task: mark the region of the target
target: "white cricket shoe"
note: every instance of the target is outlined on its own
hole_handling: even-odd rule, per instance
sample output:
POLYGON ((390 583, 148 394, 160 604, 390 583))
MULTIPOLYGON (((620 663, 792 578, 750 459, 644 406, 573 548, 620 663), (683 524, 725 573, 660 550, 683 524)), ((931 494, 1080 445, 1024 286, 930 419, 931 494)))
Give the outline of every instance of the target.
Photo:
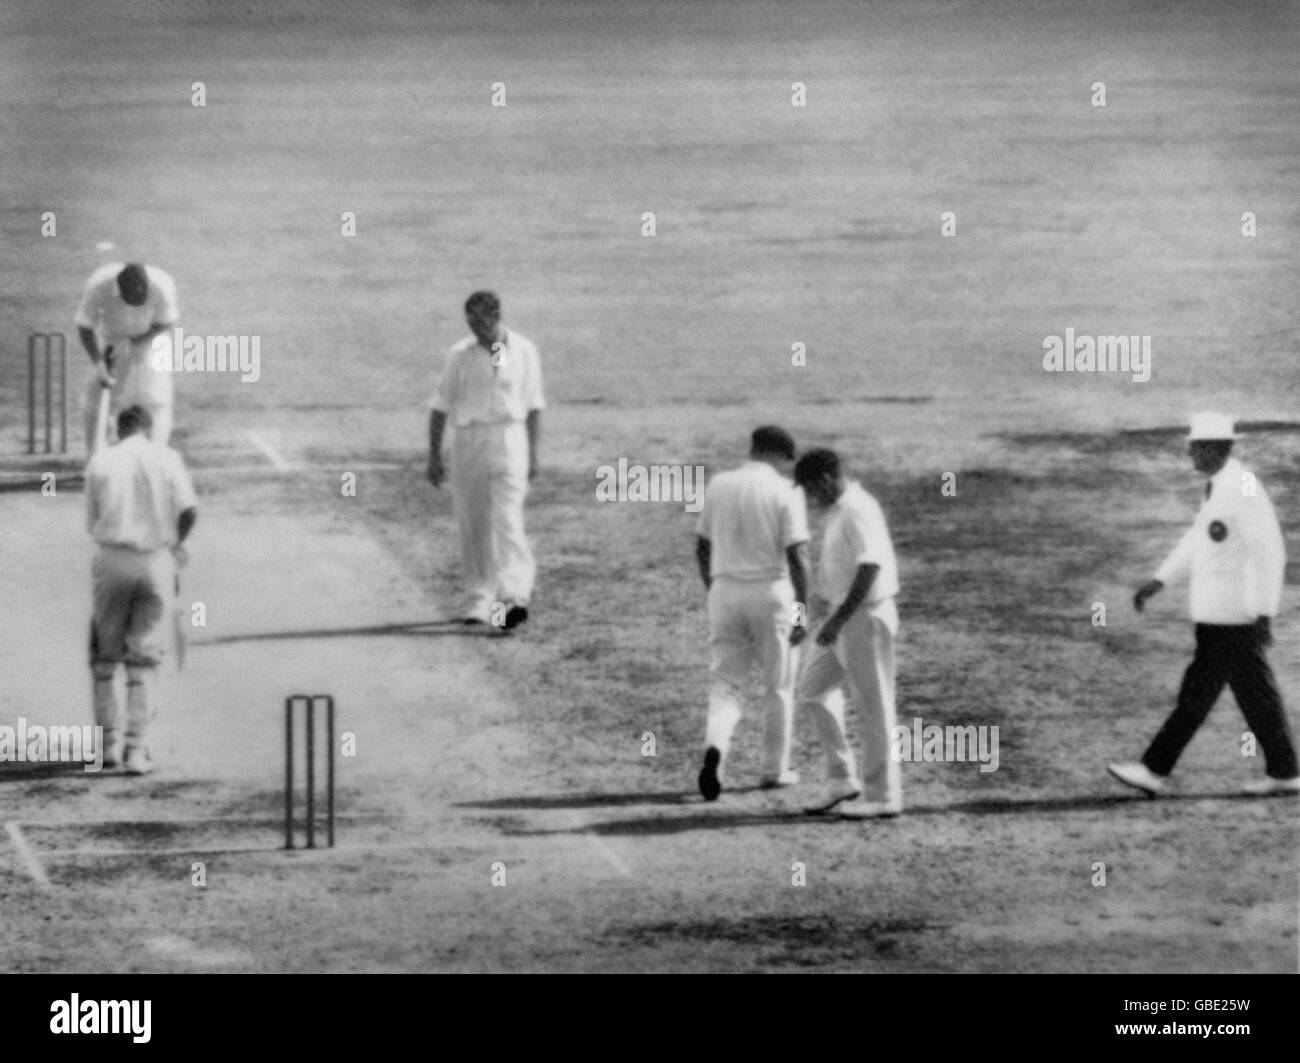
POLYGON ((1259 796, 1300 793, 1300 775, 1289 779, 1278 779, 1270 777, 1245 783, 1242 788, 1242 792, 1250 795, 1259 796))
POLYGON ((1140 762, 1110 763, 1107 768, 1110 774, 1123 783, 1152 795, 1159 793, 1165 785, 1165 778, 1157 775, 1140 762))
POLYGON ((843 802, 835 809, 835 813, 842 818, 857 820, 880 818, 891 818, 899 816, 902 811, 901 801, 875 802, 855 799, 843 802))
POLYGON ((803 808, 806 815, 823 815, 831 812, 844 802, 859 798, 861 794, 861 785, 855 780, 834 780, 829 783, 818 801, 803 808))

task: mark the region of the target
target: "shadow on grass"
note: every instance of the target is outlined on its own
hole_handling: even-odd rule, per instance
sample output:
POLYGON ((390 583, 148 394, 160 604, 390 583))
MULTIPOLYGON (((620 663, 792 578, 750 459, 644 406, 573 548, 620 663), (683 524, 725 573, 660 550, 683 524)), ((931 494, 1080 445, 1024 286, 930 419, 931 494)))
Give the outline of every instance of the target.
POLYGON ((460 620, 433 620, 365 626, 238 634, 192 641, 188 643, 189 648, 251 642, 300 639, 395 635, 435 637, 461 637, 502 638, 512 636, 516 632, 486 624, 468 624, 460 620))
POLYGON ((799 808, 765 810, 727 809, 726 804, 705 806, 692 794, 595 795, 579 798, 518 798, 456 807, 531 808, 535 809, 601 807, 642 804, 696 804, 702 810, 684 815, 615 820, 572 828, 519 830, 506 828, 505 834, 534 837, 588 834, 616 836, 668 835, 699 831, 783 825, 854 824, 886 828, 891 824, 918 817, 955 814, 974 815, 1025 815, 1116 810, 1154 800, 1170 805, 1201 800, 1263 800, 1236 792, 1190 792, 1163 795, 1153 800, 1141 794, 1096 795, 1022 800, 994 799, 908 807, 901 817, 874 821, 848 820, 835 815, 808 815, 799 808))
POLYGON ((34 763, 0 762, 0 784, 8 782, 19 782, 60 778, 81 778, 92 779, 100 775, 119 774, 108 770, 100 772, 85 772, 86 763, 82 761, 67 761, 65 762, 44 762, 34 763))
MULTIPOLYGON (((572 809, 650 805, 690 805, 702 802, 696 790, 654 792, 594 793, 571 795, 543 795, 499 798, 474 802, 458 802, 452 806, 457 808, 487 810, 533 810, 572 809)), ((727 795, 756 793, 762 788, 754 785, 747 787, 727 787, 727 795)))

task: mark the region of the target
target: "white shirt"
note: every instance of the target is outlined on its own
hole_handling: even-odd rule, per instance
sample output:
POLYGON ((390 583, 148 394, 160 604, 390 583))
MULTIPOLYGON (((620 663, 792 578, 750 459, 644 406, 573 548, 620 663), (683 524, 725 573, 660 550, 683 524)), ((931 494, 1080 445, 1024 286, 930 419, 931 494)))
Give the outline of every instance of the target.
POLYGON ((139 431, 112 446, 97 450, 86 469, 86 492, 88 503, 88 527, 95 541, 103 545, 129 547, 143 552, 173 546, 177 544, 177 523, 181 512, 197 505, 195 492, 179 453, 171 448, 152 442, 139 431))
MULTIPOLYGON (((121 263, 111 263, 96 270, 90 277, 75 318, 76 326, 95 330, 101 349, 111 343, 114 347, 112 374, 122 378, 119 406, 133 403, 170 403, 173 393, 171 372, 155 370, 152 364, 152 343, 131 344, 130 337, 144 333, 155 325, 172 326, 180 321, 175 282, 169 274, 153 266, 145 266, 149 289, 145 300, 139 307, 129 305, 122 299, 117 283, 117 276, 125 266, 121 263)), ((159 342, 171 342, 164 333, 159 342)))
POLYGON ((879 603, 897 596, 899 588, 896 560, 884 513, 876 500, 857 483, 850 480, 841 496, 828 512, 819 567, 822 592, 835 609, 847 596, 861 564, 874 564, 880 566, 866 598, 867 605, 879 603))
POLYGON ((1253 623, 1259 616, 1275 616, 1279 609, 1285 570, 1285 544, 1272 503, 1264 489, 1238 460, 1230 458, 1210 480, 1211 494, 1202 504, 1192 525, 1154 575, 1164 584, 1190 574, 1190 611, 1193 622, 1228 625, 1253 623))
POLYGON ((808 540, 806 509, 803 493, 768 463, 751 460, 738 469, 720 473, 708 484, 697 523, 697 533, 711 542, 710 573, 712 578, 776 581, 788 576, 787 548, 808 540))
POLYGON ((467 337, 452 347, 429 404, 430 409, 444 412, 453 427, 462 427, 471 423, 498 424, 524 421, 531 410, 539 410, 545 407, 538 351, 531 340, 506 328, 506 341, 497 354, 495 367, 493 353, 482 347, 474 335, 467 337))

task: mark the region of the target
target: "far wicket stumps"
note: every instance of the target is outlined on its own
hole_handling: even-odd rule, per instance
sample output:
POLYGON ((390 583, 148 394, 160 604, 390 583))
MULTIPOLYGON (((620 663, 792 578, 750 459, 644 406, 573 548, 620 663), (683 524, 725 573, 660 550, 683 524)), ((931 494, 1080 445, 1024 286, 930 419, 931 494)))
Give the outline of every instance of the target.
POLYGON ((294 808, 294 727, 295 707, 302 704, 305 723, 306 835, 308 848, 315 848, 315 710, 318 703, 324 705, 326 721, 326 744, 327 846, 335 846, 334 811, 335 776, 335 725, 334 698, 329 695, 300 695, 289 696, 285 701, 286 775, 285 798, 285 849, 295 849, 294 808))
POLYGON ((52 453, 53 407, 53 390, 52 386, 53 366, 56 356, 59 368, 60 432, 60 453, 67 453, 67 401, 66 340, 63 333, 32 332, 28 337, 28 454, 35 454, 38 429, 37 394, 38 360, 43 362, 44 453, 52 453))

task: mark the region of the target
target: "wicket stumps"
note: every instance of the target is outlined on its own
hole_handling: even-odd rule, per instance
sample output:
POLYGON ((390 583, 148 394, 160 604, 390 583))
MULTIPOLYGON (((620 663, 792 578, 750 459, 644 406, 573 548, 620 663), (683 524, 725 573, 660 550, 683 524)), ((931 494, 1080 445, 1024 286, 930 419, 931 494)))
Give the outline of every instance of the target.
POLYGON ((61 415, 60 442, 60 453, 67 453, 67 404, 66 341, 63 333, 32 332, 28 337, 28 454, 35 454, 38 430, 37 396, 38 360, 43 361, 44 453, 52 453, 53 409, 53 392, 52 385, 53 365, 56 355, 59 368, 59 391, 61 415))
POLYGON ((335 816, 334 805, 335 783, 335 723, 334 700, 330 695, 300 695, 289 696, 285 701, 286 775, 285 798, 285 849, 295 849, 294 809, 295 805, 294 784, 294 729, 295 707, 302 705, 305 724, 306 827, 307 848, 315 848, 315 710, 318 703, 323 705, 326 717, 327 819, 328 848, 335 845, 335 816))

